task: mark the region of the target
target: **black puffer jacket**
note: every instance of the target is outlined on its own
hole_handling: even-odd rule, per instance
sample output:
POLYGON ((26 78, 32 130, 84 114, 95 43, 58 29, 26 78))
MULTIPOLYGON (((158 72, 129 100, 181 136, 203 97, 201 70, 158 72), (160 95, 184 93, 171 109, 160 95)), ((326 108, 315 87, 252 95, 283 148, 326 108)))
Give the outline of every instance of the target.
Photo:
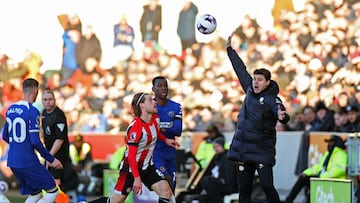
MULTIPOLYGON (((235 51, 231 47, 227 48, 228 54, 233 66, 243 88, 246 92, 246 96, 239 114, 237 126, 228 154, 228 158, 231 160, 236 161, 267 164, 274 165, 275 163, 275 156, 276 152, 275 148, 276 142, 276 132, 275 127, 278 119, 277 117, 278 105, 282 108, 280 109, 285 110, 281 100, 277 96, 279 92, 279 88, 276 82, 271 80, 270 85, 259 94, 254 94, 252 87, 252 78, 247 71, 245 65, 235 51)), ((285 119, 280 122, 287 123, 291 118, 287 115, 285 119)))

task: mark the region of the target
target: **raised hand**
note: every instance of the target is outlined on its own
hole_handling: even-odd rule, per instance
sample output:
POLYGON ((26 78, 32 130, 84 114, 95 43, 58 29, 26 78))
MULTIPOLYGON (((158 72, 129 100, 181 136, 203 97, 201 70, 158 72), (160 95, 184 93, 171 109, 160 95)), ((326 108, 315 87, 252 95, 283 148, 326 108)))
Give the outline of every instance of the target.
POLYGON ((231 47, 231 43, 232 39, 234 33, 231 33, 231 34, 228 38, 226 45, 226 47, 231 47))

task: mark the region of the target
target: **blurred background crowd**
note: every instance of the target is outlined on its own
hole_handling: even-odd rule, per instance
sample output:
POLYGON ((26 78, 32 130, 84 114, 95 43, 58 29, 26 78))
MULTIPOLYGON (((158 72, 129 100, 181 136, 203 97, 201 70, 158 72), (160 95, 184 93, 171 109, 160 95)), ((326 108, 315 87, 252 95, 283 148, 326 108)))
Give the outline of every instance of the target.
MULTIPOLYGON (((116 133, 124 131, 133 117, 130 104, 132 96, 139 91, 151 92, 151 79, 159 74, 169 79, 169 94, 172 99, 182 104, 184 129, 191 131, 205 131, 212 124, 216 124, 221 131, 227 132, 234 131, 238 112, 244 97, 244 93, 227 57, 225 43, 227 39, 215 33, 208 42, 197 41, 194 24, 198 14, 198 8, 194 2, 186 0, 179 14, 177 33, 181 41, 181 54, 170 54, 158 38, 162 28, 162 2, 158 0, 151 0, 143 6, 143 12, 139 24, 143 45, 141 49, 134 47, 134 25, 128 24, 126 14, 111 28, 114 32, 113 55, 113 64, 109 67, 101 67, 101 61, 104 56, 99 39, 91 26, 82 24, 81 17, 75 13, 59 15, 58 20, 64 31, 63 38, 63 56, 62 67, 58 70, 50 70, 40 73, 40 68, 43 63, 41 55, 31 51, 26 56, 23 61, 15 64, 7 53, 0 53, 0 102, 1 116, 0 127, 2 126, 7 106, 21 98, 21 83, 25 77, 34 77, 41 81, 42 89, 49 88, 55 91, 58 106, 66 113, 70 132, 116 133)), ((234 45, 251 73, 254 68, 264 67, 272 70, 272 79, 278 81, 280 88, 280 95, 293 119, 284 130, 298 130, 295 126, 304 119, 303 110, 305 106, 315 107, 318 101, 323 101, 327 108, 337 112, 348 105, 358 106, 360 98, 360 3, 355 0, 309 0, 304 2, 303 10, 295 11, 291 1, 276 1, 272 10, 274 24, 272 29, 265 28, 249 15, 239 18, 233 17, 238 24, 234 29, 234 45)), ((34 103, 41 109, 41 100, 34 103)))

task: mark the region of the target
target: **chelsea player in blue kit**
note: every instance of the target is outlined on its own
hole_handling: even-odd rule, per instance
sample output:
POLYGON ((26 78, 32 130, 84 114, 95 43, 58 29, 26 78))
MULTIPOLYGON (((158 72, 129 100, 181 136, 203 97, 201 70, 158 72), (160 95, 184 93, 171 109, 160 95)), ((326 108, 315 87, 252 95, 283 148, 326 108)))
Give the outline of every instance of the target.
POLYGON ((24 203, 53 203, 58 194, 58 190, 53 178, 49 172, 40 162, 34 150, 38 151, 43 158, 50 163, 50 167, 61 169, 62 165, 60 161, 53 157, 46 149, 41 141, 39 136, 40 124, 40 112, 31 104, 36 100, 39 84, 37 80, 30 78, 24 80, 23 87, 24 100, 19 101, 11 105, 6 112, 6 122, 5 122, 2 134, 3 139, 9 144, 8 165, 10 167, 20 184, 20 193, 24 195, 30 194, 29 195, 24 203), (45 190, 46 194, 42 196, 41 190, 45 190))
MULTIPOLYGON (((152 79, 152 91, 154 92, 157 105, 158 113, 160 119, 159 126, 160 130, 167 138, 171 139, 175 139, 175 137, 180 137, 182 132, 182 108, 180 104, 172 100, 168 99, 168 83, 166 78, 162 76, 158 76, 152 79)), ((172 147, 167 146, 165 142, 158 140, 156 145, 153 159, 156 167, 166 176, 174 193, 176 185, 176 149, 172 147)))

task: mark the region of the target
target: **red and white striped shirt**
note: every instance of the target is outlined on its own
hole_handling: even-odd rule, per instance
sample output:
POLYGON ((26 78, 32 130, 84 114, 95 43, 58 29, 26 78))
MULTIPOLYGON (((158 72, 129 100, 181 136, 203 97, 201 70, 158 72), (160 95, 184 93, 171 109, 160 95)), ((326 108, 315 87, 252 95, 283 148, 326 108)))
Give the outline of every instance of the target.
POLYGON ((129 172, 132 172, 134 177, 139 177, 139 170, 145 170, 148 166, 153 164, 153 153, 155 148, 157 137, 161 140, 165 141, 166 137, 160 133, 158 126, 159 118, 157 115, 153 115, 151 122, 145 123, 141 118, 137 117, 132 121, 127 129, 127 133, 126 140, 127 147, 124 158, 120 167, 120 169, 129 168, 129 172))

